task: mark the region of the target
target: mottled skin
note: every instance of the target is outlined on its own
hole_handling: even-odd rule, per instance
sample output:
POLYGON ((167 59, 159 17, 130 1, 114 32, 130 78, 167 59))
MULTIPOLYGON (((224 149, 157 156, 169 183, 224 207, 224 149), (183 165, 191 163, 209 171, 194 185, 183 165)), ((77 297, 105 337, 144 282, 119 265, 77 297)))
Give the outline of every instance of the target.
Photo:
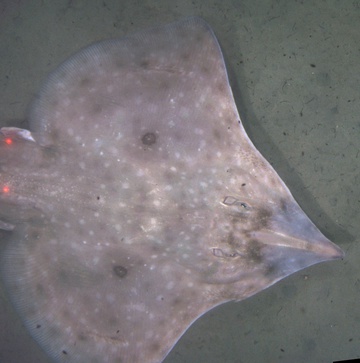
POLYGON ((292 273, 318 262, 342 257, 342 251, 323 236, 302 211, 278 175, 254 147, 243 129, 229 85, 221 50, 210 28, 202 19, 192 18, 116 40, 100 42, 77 53, 52 73, 34 102, 30 115, 31 133, 19 129, 3 128, 0 134, 0 236, 8 245, 1 261, 2 273, 11 298, 33 336, 56 362, 127 363, 159 363, 192 322, 212 307, 230 300, 241 300, 260 291, 292 273))

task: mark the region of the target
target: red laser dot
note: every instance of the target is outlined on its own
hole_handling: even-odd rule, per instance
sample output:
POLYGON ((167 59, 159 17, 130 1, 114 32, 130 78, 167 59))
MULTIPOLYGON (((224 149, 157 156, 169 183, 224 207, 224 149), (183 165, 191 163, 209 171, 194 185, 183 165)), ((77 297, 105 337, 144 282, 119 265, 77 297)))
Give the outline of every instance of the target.
POLYGON ((3 193, 9 193, 10 189, 9 186, 4 186, 2 189, 3 193))
POLYGON ((6 144, 11 145, 13 142, 14 141, 10 138, 6 138, 5 141, 6 144))

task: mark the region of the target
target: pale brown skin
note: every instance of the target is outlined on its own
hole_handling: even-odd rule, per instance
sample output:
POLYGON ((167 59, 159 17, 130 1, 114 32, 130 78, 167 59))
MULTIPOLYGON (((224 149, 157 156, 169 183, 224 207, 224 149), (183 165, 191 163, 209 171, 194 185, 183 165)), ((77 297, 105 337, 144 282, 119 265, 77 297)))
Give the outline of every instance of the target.
POLYGON ((79 52, 52 73, 34 103, 30 116, 31 131, 3 127, 0 134, 0 231, 2 240, 9 245, 1 261, 2 271, 10 296, 33 336, 57 362, 160 363, 175 343, 194 320, 213 307, 229 300, 242 300, 262 290, 290 274, 315 263, 342 257, 342 251, 323 236, 303 212, 277 174, 251 143, 240 121, 229 84, 221 50, 210 28, 202 19, 190 18, 167 26, 153 29, 118 40, 101 42, 79 52))

